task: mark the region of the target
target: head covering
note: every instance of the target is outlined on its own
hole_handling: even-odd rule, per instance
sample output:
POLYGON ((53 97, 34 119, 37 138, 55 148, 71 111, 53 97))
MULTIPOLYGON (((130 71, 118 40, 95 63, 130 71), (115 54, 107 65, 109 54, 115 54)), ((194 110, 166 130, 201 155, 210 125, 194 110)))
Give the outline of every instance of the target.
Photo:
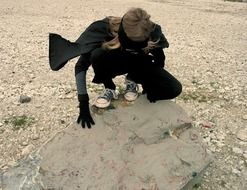
POLYGON ((149 38, 148 38, 143 41, 134 41, 129 38, 128 37, 124 30, 123 26, 122 21, 121 21, 118 32, 118 35, 121 46, 125 49, 130 49, 139 50, 147 46, 149 38))

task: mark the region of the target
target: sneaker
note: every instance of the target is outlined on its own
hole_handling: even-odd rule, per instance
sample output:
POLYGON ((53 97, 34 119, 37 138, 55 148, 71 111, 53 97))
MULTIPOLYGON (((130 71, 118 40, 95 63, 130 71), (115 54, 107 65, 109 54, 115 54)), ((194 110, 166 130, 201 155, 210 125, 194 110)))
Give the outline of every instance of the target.
POLYGON ((172 98, 174 99, 171 99, 169 100, 175 103, 176 103, 176 98, 172 98))
POLYGON ((103 94, 98 97, 95 102, 94 105, 99 108, 105 108, 109 106, 110 104, 112 99, 118 99, 118 95, 117 91, 110 89, 106 88, 103 94))
POLYGON ((135 82, 128 80, 126 80, 126 87, 124 96, 127 101, 133 101, 137 99, 138 95, 138 86, 135 82))

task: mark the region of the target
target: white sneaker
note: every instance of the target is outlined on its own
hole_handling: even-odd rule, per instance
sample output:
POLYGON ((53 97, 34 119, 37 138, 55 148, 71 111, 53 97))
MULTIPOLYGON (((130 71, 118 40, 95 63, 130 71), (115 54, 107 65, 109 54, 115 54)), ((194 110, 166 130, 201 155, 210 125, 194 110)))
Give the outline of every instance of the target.
POLYGON ((174 99, 171 99, 169 100, 175 103, 176 103, 176 98, 172 98, 174 99))
POLYGON ((126 79, 125 84, 126 82, 126 87, 124 96, 127 101, 135 101, 137 99, 138 95, 138 85, 134 82, 126 79))
POLYGON ((118 92, 114 90, 106 88, 103 94, 98 97, 95 102, 94 105, 99 108, 105 108, 109 106, 111 102, 112 99, 118 99, 118 92))

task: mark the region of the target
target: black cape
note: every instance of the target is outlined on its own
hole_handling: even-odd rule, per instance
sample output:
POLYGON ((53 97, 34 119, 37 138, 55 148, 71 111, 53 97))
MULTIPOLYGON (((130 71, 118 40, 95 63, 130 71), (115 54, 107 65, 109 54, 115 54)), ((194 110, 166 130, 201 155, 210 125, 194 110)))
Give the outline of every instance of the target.
MULTIPOLYGON (((49 33, 49 62, 50 66, 53 71, 57 71, 60 69, 71 59, 86 53, 90 52, 95 49, 101 47, 102 43, 109 40, 114 39, 110 32, 108 18, 94 22, 85 30, 75 42, 71 42, 59 35, 54 33, 49 33)), ((161 30, 160 26, 156 24, 154 31, 150 35, 152 41, 155 41, 159 39, 158 47, 163 48, 168 48, 169 44, 167 40, 161 30)))

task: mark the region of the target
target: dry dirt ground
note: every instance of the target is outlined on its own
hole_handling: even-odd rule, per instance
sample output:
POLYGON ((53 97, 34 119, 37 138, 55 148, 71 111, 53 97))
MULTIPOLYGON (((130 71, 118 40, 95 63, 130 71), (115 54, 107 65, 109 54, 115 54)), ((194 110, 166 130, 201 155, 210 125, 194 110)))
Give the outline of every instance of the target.
MULTIPOLYGON (((170 48, 166 50, 166 69, 175 75, 183 84, 183 92, 177 101, 193 119, 194 127, 197 127, 204 139, 209 151, 213 153, 215 160, 205 173, 202 183, 198 188, 204 190, 219 190, 223 189, 240 190, 246 189, 247 169, 247 53, 247 3, 230 2, 221 0, 112 0, 66 0, 62 1, 56 0, 27 0, 23 1, 15 0, 0 0, 0 82, 0 168, 4 170, 14 165, 16 161, 37 148, 58 131, 63 129, 75 121, 78 113, 76 92, 74 76, 74 59, 59 72, 54 72, 50 70, 48 62, 48 32, 55 32, 72 41, 76 39, 85 28, 93 21, 109 15, 121 16, 131 7, 141 7, 145 9, 152 15, 152 19, 163 27, 163 31, 170 43, 170 48), (29 103, 19 103, 20 95, 26 95, 32 98, 29 103)), ((88 80, 89 94, 92 99, 97 95, 102 88, 91 83, 93 73, 90 68, 88 80)), ((123 88, 123 77, 119 77, 115 80, 119 88, 123 88)))

